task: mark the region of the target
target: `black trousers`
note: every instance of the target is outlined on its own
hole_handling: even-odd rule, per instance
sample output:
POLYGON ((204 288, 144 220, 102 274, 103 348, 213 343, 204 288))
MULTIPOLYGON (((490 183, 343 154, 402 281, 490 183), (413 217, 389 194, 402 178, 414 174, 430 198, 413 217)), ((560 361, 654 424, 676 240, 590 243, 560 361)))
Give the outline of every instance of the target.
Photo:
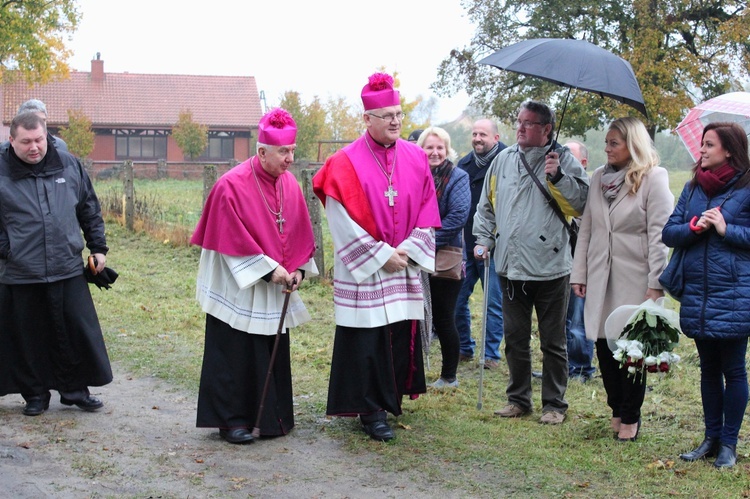
POLYGON ((440 343, 442 358, 441 377, 450 380, 455 379, 459 360, 460 346, 460 341, 455 319, 455 312, 457 300, 463 281, 429 277, 432 304, 433 322, 434 329, 440 343))
POLYGON ((613 354, 609 347, 606 339, 597 339, 596 344, 596 351, 603 383, 607 394, 607 404, 612 410, 612 417, 620 417, 623 424, 634 424, 638 422, 641 415, 640 411, 645 397, 646 385, 646 373, 636 374, 635 378, 628 376, 627 369, 620 367, 620 363, 613 358, 613 354))

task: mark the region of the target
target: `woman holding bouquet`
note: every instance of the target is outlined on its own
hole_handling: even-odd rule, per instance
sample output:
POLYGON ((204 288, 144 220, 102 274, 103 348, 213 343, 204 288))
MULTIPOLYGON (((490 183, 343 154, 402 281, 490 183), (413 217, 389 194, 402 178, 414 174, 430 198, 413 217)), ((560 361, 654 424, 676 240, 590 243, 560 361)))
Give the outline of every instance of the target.
POLYGON ((684 287, 680 311, 680 321, 683 333, 694 339, 700 359, 702 401, 704 413, 705 439, 696 449, 680 456, 683 460, 692 461, 717 456, 714 467, 730 467, 735 464, 738 435, 748 401, 748 389, 745 357, 750 329, 750 200, 750 162, 746 132, 737 123, 710 123, 704 128, 700 156, 693 170, 693 178, 685 186, 675 209, 662 233, 664 243, 683 252, 682 271, 684 275, 684 287))
POLYGON ((587 203, 582 218, 571 278, 573 292, 580 297, 585 297, 584 320, 587 337, 596 341, 597 358, 607 396, 607 403, 612 411, 611 424, 617 440, 625 442, 636 440, 640 429, 640 411, 645 395, 645 373, 640 371, 632 378, 614 357, 608 345, 604 330, 605 321, 612 311, 623 305, 638 305, 648 299, 656 299, 665 295, 658 279, 666 265, 668 250, 661 240, 661 232, 673 208, 674 198, 669 188, 667 171, 659 166, 659 156, 644 124, 635 118, 625 117, 611 122, 605 140, 606 164, 593 172, 587 203))

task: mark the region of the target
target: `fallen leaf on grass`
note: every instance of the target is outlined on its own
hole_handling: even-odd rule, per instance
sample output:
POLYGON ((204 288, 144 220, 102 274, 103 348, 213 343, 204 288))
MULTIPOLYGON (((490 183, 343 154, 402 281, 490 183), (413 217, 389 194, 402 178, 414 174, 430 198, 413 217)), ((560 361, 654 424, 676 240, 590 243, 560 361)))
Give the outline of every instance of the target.
POLYGON ((16 446, 21 447, 26 449, 30 449, 31 448, 31 444, 28 442, 23 442, 21 443, 20 443, 16 446))
POLYGON ((158 410, 160 409, 159 406, 155 406, 157 405, 153 406, 152 405, 152 410, 158 410))
POLYGON ((670 460, 663 461, 659 459, 647 465, 648 470, 649 469, 672 469, 674 466, 674 461, 670 460))
POLYGON ((576 483, 576 486, 580 488, 587 488, 590 486, 590 482, 586 481, 588 482, 584 482, 576 483))
POLYGON ((408 425, 402 424, 404 423, 399 422, 398 425, 401 428, 407 430, 411 430, 412 428, 408 425))
POLYGON ((199 464, 205 463, 204 462, 204 460, 202 459, 195 459, 195 462, 199 464))

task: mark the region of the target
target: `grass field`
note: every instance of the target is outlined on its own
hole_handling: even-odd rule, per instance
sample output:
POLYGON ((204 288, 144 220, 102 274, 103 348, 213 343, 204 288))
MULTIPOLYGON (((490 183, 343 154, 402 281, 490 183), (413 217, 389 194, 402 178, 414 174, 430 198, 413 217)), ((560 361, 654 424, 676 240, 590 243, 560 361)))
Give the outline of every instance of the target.
MULTIPOLYGON (((366 439, 352 419, 324 419, 334 326, 331 285, 328 280, 305 281, 300 292, 314 320, 292 331, 292 360, 298 425, 316 426, 343 442, 355 460, 360 452, 375 453, 386 470, 402 470, 420 480, 441 484, 448 493, 471 497, 517 496, 522 497, 750 497, 750 464, 747 425, 740 434, 738 466, 730 470, 717 471, 708 463, 683 463, 676 456, 701 442, 703 425, 700 401, 698 360, 693 342, 683 337, 677 351, 683 359, 668 376, 650 375, 643 411, 643 429, 637 443, 619 443, 613 440, 604 390, 599 377, 587 383, 571 382, 566 397, 570 405, 566 422, 557 427, 538 424, 541 385, 534 381, 534 400, 537 410, 533 417, 502 421, 491 414, 505 403, 506 366, 484 374, 483 407, 478 409, 478 368, 474 365, 461 364, 459 371, 460 388, 450 393, 429 393, 414 401, 405 401, 405 413, 396 421, 397 440, 386 445, 366 439)), ((196 394, 202 354, 204 317, 193 297, 199 250, 141 232, 129 233, 112 218, 106 225, 111 251, 107 262, 122 275, 111 291, 93 290, 111 356, 135 374, 156 374, 196 394)), ((159 214, 165 224, 190 223, 190 231, 200 209, 202 191, 199 182, 179 181, 137 182, 136 194, 160 206, 150 211, 159 214)), ((439 344, 433 344, 428 382, 437 378, 440 366, 439 344)), ((689 173, 670 171, 672 188, 677 198, 689 173)), ((474 332, 479 331, 481 292, 479 288, 472 298, 474 332)), ((117 184, 100 182, 95 185, 103 201, 117 189, 117 184)), ((537 338, 532 338, 536 367, 541 365, 537 338)))

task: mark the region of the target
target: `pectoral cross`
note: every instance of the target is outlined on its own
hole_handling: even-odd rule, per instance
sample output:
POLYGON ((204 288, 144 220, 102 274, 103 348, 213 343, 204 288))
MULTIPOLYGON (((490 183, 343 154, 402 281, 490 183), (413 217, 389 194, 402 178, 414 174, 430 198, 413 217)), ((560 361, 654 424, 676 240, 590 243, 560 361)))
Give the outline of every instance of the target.
POLYGON ((392 185, 389 185, 387 191, 384 191, 384 197, 387 197, 389 202, 389 206, 392 207, 394 206, 394 197, 398 197, 398 191, 394 190, 392 185))
POLYGON ((277 213, 277 218, 275 223, 279 226, 279 230, 280 234, 283 234, 283 225, 286 221, 282 216, 281 212, 277 213))

